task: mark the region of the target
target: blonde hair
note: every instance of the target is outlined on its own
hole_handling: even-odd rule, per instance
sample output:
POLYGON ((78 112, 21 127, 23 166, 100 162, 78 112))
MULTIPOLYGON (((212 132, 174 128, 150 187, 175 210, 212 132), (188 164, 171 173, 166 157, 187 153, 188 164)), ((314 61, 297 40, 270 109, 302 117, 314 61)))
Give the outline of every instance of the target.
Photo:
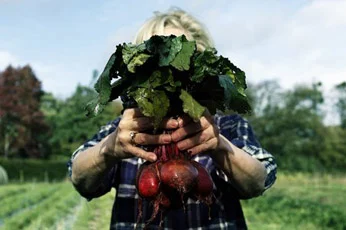
POLYGON ((198 50, 202 51, 209 47, 214 47, 213 42, 207 30, 204 25, 191 15, 182 10, 178 8, 172 8, 165 13, 158 12, 154 12, 155 15, 144 23, 142 27, 139 30, 134 40, 134 43, 139 44, 148 39, 152 36, 156 34, 164 34, 164 30, 167 28, 172 28, 181 30, 188 40, 196 41, 197 47, 198 50))

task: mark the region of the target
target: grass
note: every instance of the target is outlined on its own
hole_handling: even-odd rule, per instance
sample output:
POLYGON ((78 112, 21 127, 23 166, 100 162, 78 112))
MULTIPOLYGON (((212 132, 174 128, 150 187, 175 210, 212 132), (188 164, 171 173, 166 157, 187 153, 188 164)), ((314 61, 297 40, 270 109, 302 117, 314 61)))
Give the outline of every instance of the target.
MULTIPOLYGON (((255 199, 242 201, 245 216, 250 230, 288 230, 293 229, 318 230, 327 229, 346 230, 346 176, 340 176, 296 173, 292 175, 286 174, 280 174, 276 184, 262 196, 255 199)), ((88 202, 77 194, 69 182, 59 183, 28 183, 19 185, 11 184, 0 187, 0 194, 2 198, 0 202, 1 209, 6 209, 8 214, 0 217, 0 229, 9 229, 13 230, 22 229, 57 229, 61 230, 98 229, 109 229, 111 210, 114 199, 114 190, 103 197, 88 202), (13 211, 8 207, 12 200, 13 211), (46 196, 49 191, 50 195, 46 196)))
POLYGON ((302 229, 334 229, 346 229, 346 215, 345 211, 346 203, 346 182, 345 177, 326 175, 300 174, 288 175, 284 174, 279 176, 275 185, 261 197, 254 199, 242 201, 245 215, 248 223, 249 229, 302 229))

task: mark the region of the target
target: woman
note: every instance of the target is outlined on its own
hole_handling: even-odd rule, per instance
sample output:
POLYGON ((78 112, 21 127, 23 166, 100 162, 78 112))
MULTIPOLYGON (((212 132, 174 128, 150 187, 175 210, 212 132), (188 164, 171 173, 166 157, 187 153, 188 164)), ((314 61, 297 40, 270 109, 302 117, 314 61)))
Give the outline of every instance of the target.
MULTIPOLYGON (((153 162, 156 160, 156 155, 136 146, 168 144, 174 141, 180 150, 186 150, 192 155, 193 159, 204 165, 211 175, 215 186, 213 191, 216 199, 210 209, 204 204, 191 200, 187 202, 186 211, 179 209, 169 211, 164 219, 163 229, 196 229, 200 228, 213 229, 246 229, 246 226, 239 199, 259 196, 274 183, 276 176, 276 165, 272 155, 260 147, 249 124, 243 118, 238 115, 223 116, 219 115, 211 116, 207 111, 197 123, 186 116, 175 118, 167 118, 161 123, 162 128, 172 130, 171 135, 163 134, 151 135, 143 131, 153 128, 150 119, 146 117, 137 109, 126 109, 121 117, 102 128, 100 132, 74 152, 69 167, 72 182, 81 195, 89 199, 103 195, 115 186, 117 193, 112 214, 111 229, 134 229, 138 212, 137 207, 138 197, 135 186, 135 178, 138 168, 145 160, 153 162)), ((184 35, 190 40, 195 40, 200 51, 213 46, 211 39, 203 25, 190 15, 179 9, 173 9, 165 13, 158 13, 144 24, 137 34, 135 42, 140 43, 154 35, 184 35)), ((144 220, 148 219, 151 213, 149 204, 144 203, 144 220)), ((148 228, 153 229, 158 228, 159 218, 156 218, 148 228)))

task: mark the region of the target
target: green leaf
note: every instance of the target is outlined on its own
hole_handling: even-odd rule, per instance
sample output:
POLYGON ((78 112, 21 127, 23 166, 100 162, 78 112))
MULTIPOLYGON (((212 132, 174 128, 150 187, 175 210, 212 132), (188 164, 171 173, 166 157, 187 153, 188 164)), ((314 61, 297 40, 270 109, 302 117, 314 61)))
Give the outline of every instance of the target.
POLYGON ((136 72, 136 68, 143 65, 151 56, 151 55, 143 53, 142 53, 138 55, 133 57, 129 63, 128 63, 127 67, 129 72, 134 73, 136 72))
POLYGON ((122 50, 122 55, 123 61, 127 66, 128 71, 132 73, 135 73, 137 67, 141 66, 152 56, 146 53, 145 54, 146 49, 145 45, 143 43, 138 45, 129 44, 125 44, 122 50))
POLYGON ((246 78, 245 76, 245 72, 244 72, 240 70, 235 73, 235 86, 236 86, 239 93, 245 97, 246 97, 245 90, 247 87, 245 79, 246 78))
POLYGON ((182 89, 179 98, 182 100, 183 104, 183 111, 189 115, 193 120, 197 122, 201 117, 205 110, 205 107, 201 106, 188 92, 182 89))
POLYGON ((224 104, 226 108, 241 113, 246 113, 251 111, 251 108, 248 102, 246 95, 239 92, 235 85, 234 85, 231 77, 227 75, 221 75, 220 74, 219 79, 220 86, 222 86, 224 90, 224 104))
POLYGON ((105 106, 105 104, 100 104, 98 98, 96 98, 94 99, 88 103, 87 104, 85 108, 86 112, 86 116, 90 117, 94 117, 98 115, 104 110, 105 106))
POLYGON ((246 77, 244 72, 236 66, 228 59, 221 56, 220 55, 220 59, 218 67, 219 71, 221 74, 222 75, 227 75, 231 77, 234 84, 237 89, 238 92, 244 96, 246 96, 245 93, 245 89, 247 88, 246 81, 246 77))
POLYGON ((170 69, 166 68, 161 68, 161 69, 153 71, 149 78, 145 81, 142 83, 138 85, 138 87, 142 87, 150 89, 165 89, 170 92, 175 92, 177 87, 181 85, 181 82, 177 81, 175 82, 173 78, 172 72, 170 69))
POLYGON ((191 81, 199 83, 200 82, 206 77, 209 76, 216 76, 220 73, 216 67, 218 66, 218 62, 219 58, 216 55, 216 51, 217 50, 209 48, 211 49, 206 49, 205 51, 196 54, 193 61, 193 67, 194 71, 192 76, 191 77, 191 81))
POLYGON ((223 88, 224 92, 224 102, 226 106, 228 108, 230 107, 226 105, 231 105, 232 98, 235 98, 238 92, 235 86, 234 85, 231 77, 227 75, 220 75, 219 77, 218 75, 219 81, 219 83, 222 88, 223 88))
POLYGON ((123 62, 127 65, 129 64, 132 58, 144 52, 146 49, 145 45, 143 43, 138 45, 133 44, 129 43, 130 44, 125 44, 123 45, 122 54, 123 62))
POLYGON ((180 51, 175 57, 174 59, 170 64, 177 69, 181 71, 188 71, 190 68, 190 64, 191 58, 196 49, 196 43, 191 41, 187 41, 187 40, 184 36, 182 42, 182 47, 180 51))
POLYGON ((132 78, 120 78, 120 79, 114 82, 111 87, 111 91, 110 100, 112 100, 116 99, 125 92, 126 92, 129 87, 130 87, 132 82, 133 82, 132 78))
POLYGON ((133 92, 129 93, 134 98, 142 112, 145 116, 152 117, 154 121, 154 128, 158 128, 160 123, 162 120, 166 115, 167 114, 170 103, 168 98, 165 92, 160 90, 156 90, 145 88, 139 88, 133 92))
POLYGON ((168 91, 169 92, 176 92, 176 88, 181 87, 182 83, 179 81, 175 81, 175 83, 173 79, 172 81, 169 81, 169 84, 164 85, 164 89, 168 91))
POLYGON ((158 57, 158 66, 169 66, 176 56, 180 51, 182 48, 182 37, 177 37, 173 35, 167 37, 163 36, 152 36, 149 40, 145 42, 146 48, 147 48, 149 52, 153 53, 154 55, 158 57))
POLYGON ((115 53, 113 54, 112 54, 109 60, 106 65, 104 70, 97 81, 95 85, 95 89, 99 94, 99 103, 104 105, 105 104, 109 101, 109 99, 111 92, 111 85, 110 72, 116 59, 116 57, 115 53))

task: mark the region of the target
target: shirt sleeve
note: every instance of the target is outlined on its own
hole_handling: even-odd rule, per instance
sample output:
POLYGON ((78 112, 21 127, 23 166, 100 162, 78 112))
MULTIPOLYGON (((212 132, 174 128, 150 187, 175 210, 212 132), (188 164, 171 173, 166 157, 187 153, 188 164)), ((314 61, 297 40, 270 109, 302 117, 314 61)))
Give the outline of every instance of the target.
MULTIPOLYGON (((255 135, 252 128, 247 120, 238 115, 230 115, 228 116, 218 116, 215 120, 220 130, 220 133, 236 146, 244 151, 253 157, 259 160, 265 167, 267 172, 267 176, 265 182, 265 189, 270 188, 274 183, 276 179, 276 175, 277 165, 275 159, 271 153, 266 150, 262 148, 255 135)), ((229 181, 225 173, 221 171, 216 172, 227 181, 229 181)))
MULTIPOLYGON (((72 176, 72 169, 73 161, 81 154, 83 154, 83 151, 95 145, 101 141, 104 138, 113 132, 117 127, 119 123, 120 119, 120 117, 104 126, 101 127, 100 131, 96 134, 89 140, 83 144, 73 152, 71 158, 68 162, 67 164, 68 168, 68 174, 71 179, 72 176)), ((109 192, 114 184, 116 169, 116 165, 113 166, 105 176, 98 190, 96 191, 92 194, 80 194, 84 197, 89 200, 93 198, 101 196, 106 193, 109 192)))

